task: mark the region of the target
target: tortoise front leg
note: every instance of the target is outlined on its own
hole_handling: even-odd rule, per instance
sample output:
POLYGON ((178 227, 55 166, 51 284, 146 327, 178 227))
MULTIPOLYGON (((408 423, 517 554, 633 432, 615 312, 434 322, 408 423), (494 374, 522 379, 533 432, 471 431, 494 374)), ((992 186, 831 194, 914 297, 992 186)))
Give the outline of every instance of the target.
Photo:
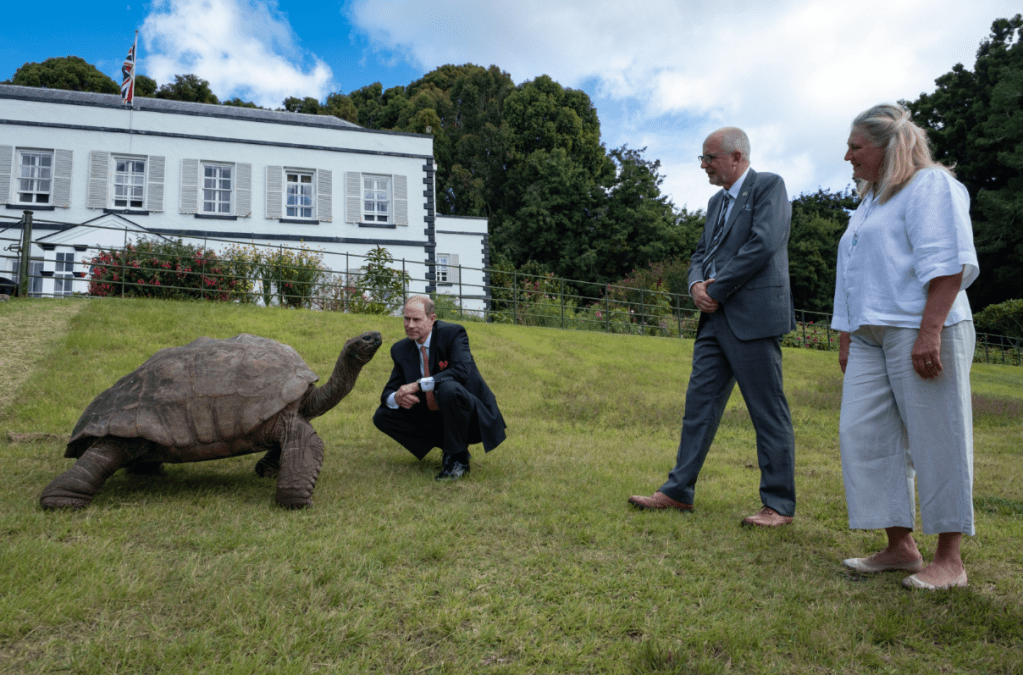
POLYGON ((286 508, 304 508, 312 505, 312 495, 322 463, 324 454, 324 444, 309 423, 304 420, 297 420, 289 425, 283 441, 280 456, 280 466, 276 494, 277 503, 286 508))
POLYGON ((70 469, 53 480, 41 493, 40 504, 45 509, 80 509, 88 506, 105 481, 123 465, 137 441, 111 438, 107 437, 95 441, 70 469))
POLYGON ((263 477, 274 477, 278 475, 280 467, 281 448, 277 447, 267 452, 255 465, 255 471, 258 476, 263 477))

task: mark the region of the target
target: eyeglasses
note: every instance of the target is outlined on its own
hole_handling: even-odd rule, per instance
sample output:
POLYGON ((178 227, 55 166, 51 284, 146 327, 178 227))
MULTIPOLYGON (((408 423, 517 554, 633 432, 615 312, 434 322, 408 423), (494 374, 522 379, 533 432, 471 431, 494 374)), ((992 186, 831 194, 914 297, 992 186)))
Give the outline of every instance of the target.
POLYGON ((697 157, 700 162, 709 164, 715 159, 722 155, 713 155, 710 154, 706 155, 701 155, 697 157))

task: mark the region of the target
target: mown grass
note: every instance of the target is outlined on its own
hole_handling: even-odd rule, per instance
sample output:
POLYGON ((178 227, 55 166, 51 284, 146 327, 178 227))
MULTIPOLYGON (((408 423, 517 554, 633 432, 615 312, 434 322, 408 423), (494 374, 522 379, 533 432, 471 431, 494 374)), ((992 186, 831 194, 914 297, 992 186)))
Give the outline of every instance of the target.
MULTIPOLYGON (((476 453, 471 478, 451 484, 435 483, 436 451, 421 463, 373 428, 370 418, 391 365, 385 347, 403 335, 398 319, 192 303, 105 300, 89 302, 41 345, 36 368, 0 417, 0 429, 67 434, 90 399, 157 350, 205 335, 224 337, 246 331, 288 342, 324 377, 345 339, 366 329, 382 330, 386 344, 342 405, 314 422, 329 449, 310 510, 292 513, 273 506, 273 483, 253 474, 255 456, 169 467, 165 477, 114 476, 84 513, 45 513, 37 505, 39 491, 68 465, 61 443, 9 444, 0 436, 0 672, 147 673, 1023 673, 1023 588, 1019 542, 1023 541, 1022 370, 975 365, 977 535, 963 542, 971 587, 942 594, 911 593, 901 588, 899 573, 865 577, 842 571, 840 559, 877 550, 882 534, 848 531, 837 445, 840 375, 833 353, 785 350, 786 385, 796 426, 798 511, 794 526, 778 531, 745 530, 737 522, 758 508, 754 435, 740 397, 734 396, 700 480, 694 514, 636 512, 626 506, 626 496, 656 490, 673 462, 691 356, 691 341, 468 323, 475 356, 509 423, 509 440, 491 454, 476 453)), ((0 304, 0 329, 15 333, 28 315, 57 306, 50 300, 0 304)), ((919 537, 926 556, 932 555, 935 537, 919 537)))

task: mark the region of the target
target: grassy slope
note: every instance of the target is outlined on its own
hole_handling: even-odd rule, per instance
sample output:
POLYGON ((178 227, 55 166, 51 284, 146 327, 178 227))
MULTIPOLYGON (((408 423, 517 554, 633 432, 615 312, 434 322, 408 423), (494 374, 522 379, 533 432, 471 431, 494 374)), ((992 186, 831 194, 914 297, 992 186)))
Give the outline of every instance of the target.
MULTIPOLYGON (((159 348, 186 343, 200 334, 222 337, 248 331, 289 343, 326 377, 345 338, 367 329, 382 330, 386 344, 341 406, 314 422, 329 449, 310 511, 288 512, 272 506, 273 484, 251 472, 256 456, 170 467, 162 478, 113 477, 85 513, 43 513, 36 504, 41 487, 70 465, 60 443, 10 444, 0 438, 0 672, 561 673, 1023 672, 1023 599, 1018 542, 1023 540, 1023 468, 1020 463, 1023 368, 975 367, 978 534, 964 543, 971 588, 938 595, 906 593, 897 574, 864 577, 843 573, 839 560, 879 548, 881 534, 848 531, 837 446, 840 375, 833 354, 786 349, 784 370, 796 427, 799 509, 795 526, 778 532, 739 529, 738 520, 759 507, 753 433, 740 396, 734 396, 700 480, 696 514, 640 513, 625 505, 628 494, 653 492, 673 463, 691 354, 689 341, 468 324, 474 353, 509 423, 509 441, 487 456, 477 453, 470 480, 435 484, 436 451, 421 463, 373 428, 370 418, 391 365, 385 347, 403 335, 396 319, 186 303, 93 301, 71 319, 69 333, 52 332, 52 346, 11 407, 0 411, 0 429, 67 434, 90 399, 159 348)), ((0 306, 0 325, 6 334, 39 305, 26 301, 0 306)), ((926 556, 932 554, 935 537, 919 537, 926 556)))

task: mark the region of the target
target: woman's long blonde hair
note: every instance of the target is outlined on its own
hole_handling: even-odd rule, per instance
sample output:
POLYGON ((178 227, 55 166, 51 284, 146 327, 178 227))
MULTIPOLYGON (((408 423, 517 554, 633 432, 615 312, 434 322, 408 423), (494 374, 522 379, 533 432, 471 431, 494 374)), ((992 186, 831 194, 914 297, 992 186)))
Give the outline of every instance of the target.
POLYGON ((885 149, 880 178, 876 183, 858 179, 857 186, 861 199, 871 192, 879 196, 880 203, 885 203, 909 183, 918 170, 929 168, 938 168, 954 176, 951 168, 937 162, 933 158, 925 131, 912 122, 909 110, 900 105, 885 103, 874 106, 859 114, 852 123, 853 130, 862 132, 873 145, 885 149))

